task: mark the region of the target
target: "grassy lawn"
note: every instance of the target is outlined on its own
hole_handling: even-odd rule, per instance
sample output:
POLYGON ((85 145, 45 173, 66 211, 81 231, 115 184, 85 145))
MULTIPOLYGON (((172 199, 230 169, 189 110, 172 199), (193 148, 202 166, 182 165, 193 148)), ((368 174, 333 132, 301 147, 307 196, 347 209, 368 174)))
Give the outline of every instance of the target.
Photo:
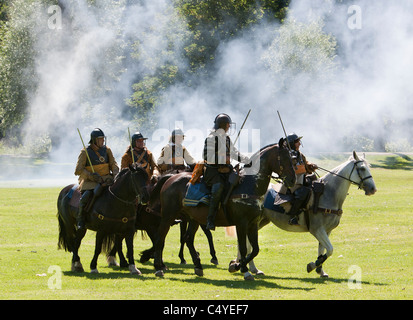
MULTIPOLYGON (((70 271, 71 254, 57 249, 57 238, 56 199, 61 188, 0 188, 0 299, 203 299, 409 299, 413 299, 413 220, 412 213, 413 175, 411 159, 396 156, 374 156, 370 161, 378 192, 373 197, 366 197, 363 192, 352 186, 344 206, 344 213, 339 226, 330 236, 335 250, 333 256, 325 262, 324 268, 331 278, 321 280, 315 272, 307 274, 306 265, 317 258, 317 241, 309 234, 287 233, 270 224, 260 231, 260 253, 254 262, 266 275, 257 277, 255 282, 245 282, 241 273, 231 274, 227 271, 228 262, 237 255, 236 240, 226 236, 223 227, 213 233, 216 250, 220 265, 215 266, 210 263, 209 249, 205 235, 201 232, 197 233, 196 244, 204 266, 204 277, 195 277, 188 249, 185 253, 188 264, 184 266, 179 265, 179 227, 173 227, 167 237, 163 260, 169 267, 164 279, 155 278, 152 261, 142 266, 137 260, 136 265, 144 275, 138 277, 129 275, 129 271, 106 267, 105 257, 101 254, 98 264, 99 274, 89 274, 89 265, 94 249, 94 232, 88 232, 81 246, 80 254, 86 273, 76 274, 70 271), (61 289, 49 289, 57 284, 55 267, 62 269, 61 289), (351 281, 357 274, 361 277, 360 289, 352 288, 356 282, 351 281)), ((310 159, 329 170, 345 160, 341 158, 318 158, 310 159)), ((142 240, 139 232, 135 239, 136 260, 139 252, 152 246, 150 240, 142 240)))

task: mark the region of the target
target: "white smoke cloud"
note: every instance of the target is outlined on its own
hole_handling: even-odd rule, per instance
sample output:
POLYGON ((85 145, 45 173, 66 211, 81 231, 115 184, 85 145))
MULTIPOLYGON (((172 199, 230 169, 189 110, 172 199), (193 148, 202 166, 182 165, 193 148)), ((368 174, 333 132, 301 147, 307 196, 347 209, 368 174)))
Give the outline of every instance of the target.
MULTIPOLYGON (((266 21, 219 45, 214 75, 206 81, 198 80, 194 86, 187 86, 191 79, 185 80, 169 88, 164 95, 164 104, 158 108, 159 124, 152 132, 143 132, 149 139, 147 145, 157 156, 169 137, 169 132, 177 126, 182 126, 186 134, 185 145, 197 159, 201 159, 203 143, 216 115, 221 112, 229 113, 239 129, 249 109, 252 111, 240 140, 241 152, 252 153, 261 146, 278 141, 283 133, 275 110, 280 110, 287 130, 304 136, 304 152, 323 151, 350 151, 351 146, 343 143, 343 137, 351 135, 366 135, 372 139, 394 136, 398 140, 411 130, 406 126, 413 117, 411 105, 413 74, 413 11, 410 1, 357 1, 356 5, 361 14, 356 16, 349 8, 353 3, 338 3, 332 0, 292 0, 288 15, 283 25, 266 21), (294 32, 310 32, 327 47, 336 41, 335 58, 328 60, 314 41, 307 46, 295 46, 294 32), (302 71, 275 64, 295 56, 306 65, 314 64, 316 68, 302 71), (355 19, 362 19, 356 21, 361 28, 352 28, 355 19), (391 122, 399 124, 397 128, 389 126, 391 122), (252 129, 259 129, 259 142, 256 132, 252 129)), ((76 128, 80 127, 86 141, 93 127, 101 127, 108 137, 108 144, 114 151, 118 162, 128 142, 127 127, 133 132, 139 129, 132 127, 132 119, 125 119, 122 114, 126 99, 130 97, 136 73, 153 71, 167 59, 171 59, 182 69, 189 63, 181 55, 186 22, 180 19, 171 8, 169 0, 141 1, 124 9, 125 1, 96 0, 96 6, 88 6, 85 0, 64 0, 65 13, 71 18, 63 22, 62 30, 37 33, 41 54, 37 61, 37 71, 40 77, 37 92, 31 99, 30 118, 25 129, 29 138, 51 130, 60 130, 62 137, 60 148, 55 147, 51 156, 74 164, 81 147, 76 128), (113 57, 119 57, 119 51, 128 54, 120 61, 113 61, 113 57), (127 47, 136 42, 140 43, 138 52, 127 47), (171 40, 174 44, 172 51, 168 50, 171 40)), ((40 27, 47 27, 48 14, 46 10, 40 27)))

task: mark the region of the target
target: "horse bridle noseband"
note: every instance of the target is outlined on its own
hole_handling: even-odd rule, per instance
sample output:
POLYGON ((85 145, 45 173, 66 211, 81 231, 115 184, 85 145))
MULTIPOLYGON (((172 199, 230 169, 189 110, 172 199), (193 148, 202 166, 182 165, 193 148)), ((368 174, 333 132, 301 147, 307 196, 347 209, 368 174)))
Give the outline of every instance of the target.
POLYGON ((353 167, 350 173, 349 178, 343 176, 320 167, 317 168, 327 172, 346 180, 359 187, 357 188, 361 190, 364 184, 364 180, 365 181, 369 179, 373 177, 370 175, 366 177, 362 178, 358 167, 357 166, 358 163, 362 163, 365 161, 361 160, 358 160, 353 163, 353 167), (355 168, 360 180, 360 182, 358 183, 350 179, 354 171, 355 168))

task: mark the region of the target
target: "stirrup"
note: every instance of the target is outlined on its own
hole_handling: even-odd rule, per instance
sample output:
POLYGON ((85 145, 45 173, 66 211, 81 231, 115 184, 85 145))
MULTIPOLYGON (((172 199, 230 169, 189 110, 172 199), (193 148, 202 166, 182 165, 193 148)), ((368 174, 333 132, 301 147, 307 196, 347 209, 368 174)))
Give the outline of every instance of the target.
POLYGON ((297 225, 297 226, 299 225, 298 220, 298 216, 295 216, 291 218, 288 222, 289 225, 297 225))

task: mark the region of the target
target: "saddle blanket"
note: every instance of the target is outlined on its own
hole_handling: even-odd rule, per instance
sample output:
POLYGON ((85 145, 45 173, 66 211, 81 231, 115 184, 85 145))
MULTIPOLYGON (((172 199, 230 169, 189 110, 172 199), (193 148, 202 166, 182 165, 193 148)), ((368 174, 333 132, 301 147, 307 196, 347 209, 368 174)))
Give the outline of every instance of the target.
POLYGON ((187 192, 183 201, 183 205, 186 206, 196 206, 200 204, 201 203, 208 205, 209 205, 211 196, 210 191, 206 184, 201 181, 201 182, 193 184, 189 184, 189 186, 187 192))
POLYGON ((77 184, 75 184, 70 190, 67 194, 66 196, 69 200, 69 205, 73 207, 77 208, 79 207, 79 203, 81 196, 81 194, 78 189, 79 185, 77 184))
POLYGON ((275 201, 277 197, 278 194, 277 191, 272 188, 270 188, 267 193, 264 200, 264 208, 278 212, 283 213, 285 213, 285 211, 283 207, 279 204, 276 204, 275 201))

